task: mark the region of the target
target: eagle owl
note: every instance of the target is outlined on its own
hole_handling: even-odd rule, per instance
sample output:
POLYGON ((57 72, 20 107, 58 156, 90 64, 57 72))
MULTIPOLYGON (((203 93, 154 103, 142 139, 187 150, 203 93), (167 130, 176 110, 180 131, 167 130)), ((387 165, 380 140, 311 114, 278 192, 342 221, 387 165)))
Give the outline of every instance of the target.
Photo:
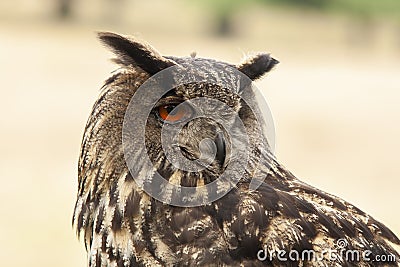
POLYGON ((150 46, 134 39, 103 31, 98 38, 116 54, 115 61, 120 67, 105 83, 86 124, 79 160, 78 191, 73 220, 78 235, 84 239, 89 266, 304 266, 356 266, 399 265, 399 254, 393 247, 400 244, 398 237, 384 225, 346 201, 317 189, 299 180, 279 163, 274 156, 265 129, 265 122, 259 122, 262 112, 251 83, 271 70, 279 62, 267 54, 259 53, 236 65, 193 56, 187 57, 162 56, 150 46), (176 164, 175 151, 188 161, 183 165, 176 164), (168 135, 178 124, 180 128, 168 140, 168 135), (166 82, 169 88, 162 88, 166 82))

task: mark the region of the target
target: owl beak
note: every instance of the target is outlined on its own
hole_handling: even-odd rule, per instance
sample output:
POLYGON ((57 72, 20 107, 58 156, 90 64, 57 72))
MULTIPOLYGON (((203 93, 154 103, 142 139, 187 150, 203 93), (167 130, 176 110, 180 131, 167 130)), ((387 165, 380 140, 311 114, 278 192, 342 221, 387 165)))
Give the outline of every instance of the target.
POLYGON ((226 146, 224 136, 225 135, 221 132, 219 132, 216 136, 214 140, 217 149, 216 154, 216 158, 219 162, 221 166, 223 166, 225 162, 226 156, 226 146))

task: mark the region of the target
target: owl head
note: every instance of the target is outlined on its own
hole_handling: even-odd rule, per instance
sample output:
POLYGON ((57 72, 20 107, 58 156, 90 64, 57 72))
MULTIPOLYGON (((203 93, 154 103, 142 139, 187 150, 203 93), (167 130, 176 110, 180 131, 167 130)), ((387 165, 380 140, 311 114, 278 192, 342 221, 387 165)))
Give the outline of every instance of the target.
MULTIPOLYGON (((266 170, 260 170, 259 166, 265 169, 273 156, 264 131, 266 126, 256 96, 255 88, 252 82, 271 70, 279 62, 267 54, 261 53, 250 57, 238 65, 193 56, 185 57, 162 56, 155 49, 139 41, 112 33, 104 32, 99 34, 99 39, 117 55, 115 61, 121 67, 104 85, 101 97, 96 103, 86 129, 83 146, 97 154, 97 160, 103 159, 103 172, 109 172, 108 181, 98 181, 111 188, 116 187, 124 173, 123 169, 129 169, 128 178, 136 180, 139 187, 156 199, 169 204, 179 206, 196 206, 206 204, 223 196, 239 182, 247 182, 254 178, 258 170, 265 174, 266 170)), ((87 164, 84 159, 81 164, 87 164)))

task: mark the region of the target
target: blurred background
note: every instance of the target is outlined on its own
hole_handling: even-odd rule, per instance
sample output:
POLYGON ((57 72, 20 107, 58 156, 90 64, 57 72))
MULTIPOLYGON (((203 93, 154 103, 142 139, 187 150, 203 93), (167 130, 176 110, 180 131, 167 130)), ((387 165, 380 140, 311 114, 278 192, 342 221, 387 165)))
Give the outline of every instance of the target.
POLYGON ((0 152, 0 175, 2 182, 0 188, 0 256, 3 266, 83 266, 87 263, 84 247, 77 239, 71 225, 71 221, 77 188, 77 162, 81 139, 86 120, 103 82, 116 67, 108 59, 112 56, 96 39, 95 32, 105 30, 136 36, 147 41, 166 55, 186 56, 195 50, 199 57, 208 57, 238 63, 247 52, 266 51, 281 61, 278 67, 257 84, 266 97, 274 116, 277 137, 276 152, 279 159, 295 174, 306 182, 344 198, 378 219, 400 236, 399 191, 400 156, 400 1, 396 0, 171 0, 13 0, 1 0, 0 5, 0 64, 1 86, 0 125, 1 129, 0 152))

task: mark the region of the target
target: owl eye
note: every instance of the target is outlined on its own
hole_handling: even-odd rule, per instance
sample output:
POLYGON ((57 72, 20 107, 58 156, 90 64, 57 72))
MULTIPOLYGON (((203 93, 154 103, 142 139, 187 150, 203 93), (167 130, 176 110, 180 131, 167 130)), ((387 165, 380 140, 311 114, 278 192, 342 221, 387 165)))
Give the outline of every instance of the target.
POLYGON ((169 123, 176 123, 184 120, 191 117, 193 115, 193 111, 192 108, 187 105, 183 104, 179 105, 179 106, 175 104, 171 104, 167 105, 163 105, 159 107, 158 108, 158 114, 162 121, 169 123))

